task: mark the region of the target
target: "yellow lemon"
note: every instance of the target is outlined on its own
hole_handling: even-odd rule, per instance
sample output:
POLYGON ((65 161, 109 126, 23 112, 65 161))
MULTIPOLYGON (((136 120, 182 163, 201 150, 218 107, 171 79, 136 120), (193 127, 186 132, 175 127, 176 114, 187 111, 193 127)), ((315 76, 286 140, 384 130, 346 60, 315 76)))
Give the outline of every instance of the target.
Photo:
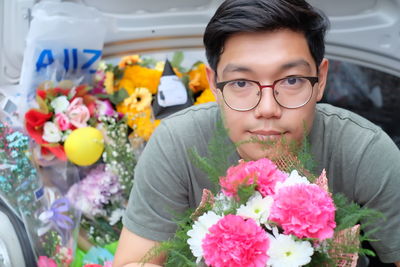
POLYGON ((102 133, 97 129, 93 127, 83 127, 72 131, 72 132, 67 138, 64 143, 64 148, 67 158, 72 162, 78 165, 83 166, 87 166, 92 164, 96 162, 100 157, 104 149, 104 142, 102 133))

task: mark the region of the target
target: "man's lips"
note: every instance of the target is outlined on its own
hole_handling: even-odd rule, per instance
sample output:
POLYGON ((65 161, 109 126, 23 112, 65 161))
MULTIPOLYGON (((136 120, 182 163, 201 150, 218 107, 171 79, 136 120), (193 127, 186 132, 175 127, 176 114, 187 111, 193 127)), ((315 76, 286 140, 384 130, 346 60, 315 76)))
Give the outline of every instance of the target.
POLYGON ((260 140, 275 140, 279 138, 285 134, 286 133, 285 131, 267 130, 257 130, 255 131, 249 131, 251 135, 255 137, 260 140))

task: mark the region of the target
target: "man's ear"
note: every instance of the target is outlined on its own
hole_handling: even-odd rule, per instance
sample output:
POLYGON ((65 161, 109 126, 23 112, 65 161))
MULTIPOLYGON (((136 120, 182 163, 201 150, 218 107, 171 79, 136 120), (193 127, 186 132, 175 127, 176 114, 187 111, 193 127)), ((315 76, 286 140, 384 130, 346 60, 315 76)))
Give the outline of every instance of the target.
POLYGON ((217 93, 218 91, 216 87, 216 75, 214 70, 213 70, 208 66, 206 66, 206 70, 207 78, 210 88, 215 98, 216 97, 217 99, 217 93))
POLYGON ((319 72, 318 76, 319 80, 318 85, 317 99, 315 100, 319 101, 322 99, 325 88, 327 81, 329 65, 329 63, 328 59, 324 58, 321 63, 319 67, 319 72))

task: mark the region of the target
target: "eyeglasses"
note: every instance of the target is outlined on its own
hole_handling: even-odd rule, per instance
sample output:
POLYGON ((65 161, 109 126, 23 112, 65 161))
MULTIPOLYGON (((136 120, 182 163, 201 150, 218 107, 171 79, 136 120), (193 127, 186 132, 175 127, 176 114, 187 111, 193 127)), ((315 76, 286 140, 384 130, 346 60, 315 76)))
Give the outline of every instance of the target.
POLYGON ((308 103, 313 93, 313 88, 316 83, 318 83, 318 77, 304 77, 292 76, 274 81, 272 85, 262 85, 257 81, 242 79, 226 81, 217 83, 216 87, 221 90, 225 103, 232 109, 238 111, 248 111, 254 109, 259 103, 262 97, 262 89, 269 87, 272 89, 274 98, 279 105, 286 108, 291 109, 302 107, 308 103))

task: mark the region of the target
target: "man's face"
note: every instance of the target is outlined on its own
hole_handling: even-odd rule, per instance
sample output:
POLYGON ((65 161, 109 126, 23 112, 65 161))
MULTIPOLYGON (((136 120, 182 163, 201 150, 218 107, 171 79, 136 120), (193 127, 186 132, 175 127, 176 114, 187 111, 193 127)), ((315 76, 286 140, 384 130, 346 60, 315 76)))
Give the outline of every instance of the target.
MULTIPOLYGON (((217 68, 217 78, 214 71, 208 68, 207 72, 211 88, 216 96, 224 116, 225 125, 228 129, 230 137, 233 142, 245 141, 254 138, 264 141, 269 140, 276 141, 284 137, 286 141, 301 141, 304 136, 305 124, 310 130, 314 117, 316 102, 322 98, 325 85, 328 66, 328 62, 325 58, 319 68, 318 74, 315 62, 309 50, 304 34, 286 30, 279 30, 274 32, 252 33, 242 33, 234 35, 226 41, 217 68), (225 104, 221 91, 215 87, 215 81, 220 82, 238 79, 244 79, 257 81, 263 85, 271 85, 274 81, 289 76, 319 76, 319 82, 313 86, 313 93, 309 102, 300 108, 288 109, 280 106, 274 98, 271 88, 263 88, 262 97, 257 107, 248 111, 237 111, 232 109, 225 104)), ((256 160, 266 156, 265 147, 258 143, 253 142, 240 145, 238 151, 241 157, 247 160, 256 160)))

